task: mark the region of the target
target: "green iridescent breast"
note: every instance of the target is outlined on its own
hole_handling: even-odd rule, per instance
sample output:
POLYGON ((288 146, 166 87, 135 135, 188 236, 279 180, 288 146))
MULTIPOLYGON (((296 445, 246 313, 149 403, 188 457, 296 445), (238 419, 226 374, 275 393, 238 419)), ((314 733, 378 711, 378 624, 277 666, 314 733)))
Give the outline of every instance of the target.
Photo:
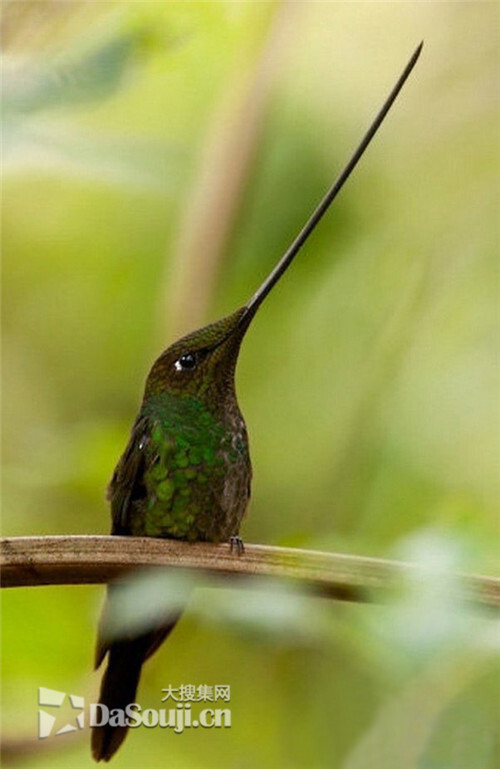
POLYGON ((245 427, 241 419, 241 430, 235 429, 234 423, 227 424, 214 416, 199 399, 188 396, 177 397, 164 394, 145 403, 142 413, 148 417, 149 430, 143 441, 144 467, 143 483, 145 496, 134 502, 130 517, 131 533, 137 536, 173 537, 178 539, 219 541, 232 535, 227 531, 234 528, 234 521, 243 515, 248 499, 249 475, 250 469, 245 427))

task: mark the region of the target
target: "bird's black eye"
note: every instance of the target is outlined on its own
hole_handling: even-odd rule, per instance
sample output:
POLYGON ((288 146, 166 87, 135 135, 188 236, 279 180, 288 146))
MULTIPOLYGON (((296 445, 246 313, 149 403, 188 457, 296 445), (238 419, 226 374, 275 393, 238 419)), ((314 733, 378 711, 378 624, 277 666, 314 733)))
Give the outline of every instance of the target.
POLYGON ((186 353, 181 356, 175 363, 175 369, 178 371, 182 371, 193 370, 196 366, 197 361, 195 354, 191 353, 186 353))

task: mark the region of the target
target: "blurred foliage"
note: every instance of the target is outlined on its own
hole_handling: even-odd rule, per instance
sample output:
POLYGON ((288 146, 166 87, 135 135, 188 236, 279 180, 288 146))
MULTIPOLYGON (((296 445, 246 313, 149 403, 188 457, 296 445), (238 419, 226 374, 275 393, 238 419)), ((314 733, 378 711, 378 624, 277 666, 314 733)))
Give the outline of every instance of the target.
MULTIPOLYGON (((250 541, 410 558, 427 564, 429 579, 408 587, 387 607, 338 605, 259 584, 235 591, 199 589, 165 648, 146 666, 139 696, 143 706, 160 707, 160 688, 183 683, 231 683, 233 726, 228 731, 166 732, 135 730, 113 763, 117 767, 213 767, 492 769, 500 763, 493 719, 499 688, 491 621, 450 600, 450 572, 494 570, 498 530, 498 413, 496 351, 498 208, 498 5, 466 3, 34 2, 3 3, 3 307, 4 407, 3 534, 107 533, 110 520, 102 492, 125 442, 141 396, 142 382, 155 355, 173 339, 165 310, 182 257, 182 216, 199 182, 204 148, 242 74, 257 69, 264 55, 274 79, 220 268, 219 283, 207 321, 234 309, 250 295, 290 241, 349 153, 418 41, 425 38, 423 57, 393 112, 349 185, 255 322, 242 351, 238 374, 239 399, 249 427, 254 468, 253 501, 242 535, 250 541)), ((101 588, 18 589, 3 596, 3 726, 10 739, 35 737, 39 685, 97 697, 97 679, 89 676, 101 588)), ((77 740, 66 748, 18 757, 18 767, 90 767, 87 742, 77 740)), ((176 594, 176 583, 150 593, 176 594)), ((221 158, 211 173, 227 173, 221 158)), ((174 298, 189 307, 190 295, 174 298)))

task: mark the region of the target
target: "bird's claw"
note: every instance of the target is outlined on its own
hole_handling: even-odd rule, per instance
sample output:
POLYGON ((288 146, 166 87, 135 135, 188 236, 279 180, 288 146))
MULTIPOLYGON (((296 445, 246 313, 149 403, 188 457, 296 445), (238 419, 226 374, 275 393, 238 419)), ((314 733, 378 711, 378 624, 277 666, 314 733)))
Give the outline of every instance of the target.
POLYGON ((230 550, 231 554, 235 551, 238 556, 242 555, 245 549, 243 541, 241 537, 237 536, 231 536, 229 540, 230 550))

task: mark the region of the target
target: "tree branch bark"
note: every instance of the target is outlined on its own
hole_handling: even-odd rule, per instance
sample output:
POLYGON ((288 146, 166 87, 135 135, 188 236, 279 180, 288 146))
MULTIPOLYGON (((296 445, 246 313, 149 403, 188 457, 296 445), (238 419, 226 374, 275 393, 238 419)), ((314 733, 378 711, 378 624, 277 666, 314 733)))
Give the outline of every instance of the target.
MULTIPOLYGON (((349 555, 258 545, 246 545, 244 555, 238 556, 231 552, 228 544, 190 543, 162 539, 106 536, 45 536, 41 537, 13 537, 0 540, 0 560, 3 587, 39 586, 44 585, 105 583, 140 567, 164 567, 185 568, 223 577, 260 576, 282 578, 330 598, 360 602, 385 600, 393 589, 419 573, 420 566, 393 561, 349 555)), ((457 575, 457 590, 460 598, 483 606, 496 607, 500 606, 500 580, 490 577, 470 575, 457 575)))

